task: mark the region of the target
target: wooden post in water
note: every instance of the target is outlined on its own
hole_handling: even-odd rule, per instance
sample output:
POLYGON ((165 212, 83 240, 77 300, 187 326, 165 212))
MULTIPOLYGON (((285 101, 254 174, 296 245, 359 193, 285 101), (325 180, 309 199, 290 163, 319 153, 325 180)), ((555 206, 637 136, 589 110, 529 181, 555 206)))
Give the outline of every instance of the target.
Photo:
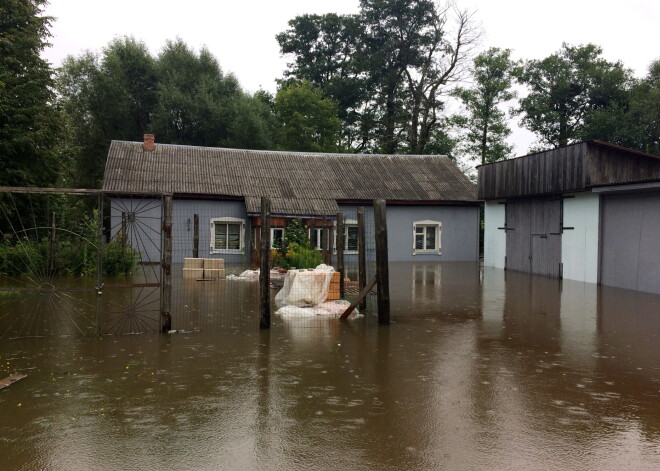
POLYGON ((161 333, 168 333, 172 328, 171 306, 172 302, 171 265, 172 259, 172 195, 163 195, 163 233, 164 239, 162 261, 162 284, 161 313, 161 333))
POLYGON ((51 275, 54 275, 55 269, 56 233, 56 217, 55 212, 51 212, 51 228, 50 247, 50 251, 49 256, 50 260, 49 266, 51 275))
POLYGON ((271 244, 270 235, 270 219, 271 203, 269 198, 261 197, 261 217, 260 272, 259 280, 260 282, 260 329, 269 329, 271 320, 270 305, 270 248, 271 244))
POLYGON ((97 261, 96 300, 96 319, 97 335, 101 337, 102 331, 101 323, 102 321, 102 306, 101 299, 103 287, 103 251, 104 247, 103 220, 103 195, 99 194, 97 198, 98 223, 97 246, 97 261))
MULTIPOLYGON (((358 284, 359 292, 362 292, 366 286, 367 282, 366 263, 366 245, 365 226, 364 207, 358 207, 357 210, 358 232, 358 284)), ((367 307, 366 297, 362 299, 359 305, 359 310, 365 310, 367 307)))
POLYGON ((376 267, 378 318, 379 324, 390 324, 390 319, 389 277, 388 264, 388 250, 387 233, 386 210, 386 204, 385 200, 380 199, 374 201, 374 216, 375 228, 376 250, 376 267))
POLYGON ((344 298, 345 291, 344 282, 345 273, 344 264, 344 229, 343 216, 341 212, 337 214, 336 241, 337 265, 337 270, 340 274, 340 298, 344 298))
POLYGON ((193 258, 199 258, 199 214, 194 214, 194 226, 193 249, 193 258))
POLYGON ((325 214, 322 221, 321 240, 322 257, 324 265, 328 263, 328 249, 327 251, 328 243, 328 234, 326 226, 327 220, 325 214))
POLYGON ((128 217, 126 212, 122 212, 121 217, 121 238, 122 254, 124 254, 127 246, 128 238, 128 217))

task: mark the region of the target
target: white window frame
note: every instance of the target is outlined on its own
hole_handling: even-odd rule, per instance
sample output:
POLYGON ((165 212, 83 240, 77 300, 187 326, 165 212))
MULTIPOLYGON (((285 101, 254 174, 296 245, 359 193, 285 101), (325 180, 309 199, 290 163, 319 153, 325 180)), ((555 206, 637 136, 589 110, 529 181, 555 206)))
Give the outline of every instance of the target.
POLYGON ((311 244, 312 240, 312 234, 316 234, 316 243, 312 248, 316 250, 324 250, 321 246, 322 238, 322 234, 323 228, 321 227, 310 227, 308 237, 310 241, 311 244))
POLYGON ((441 243, 442 223, 438 221, 426 220, 413 222, 412 235, 412 247, 413 255, 422 254, 434 254, 441 255, 441 243), (417 249, 416 245, 417 227, 424 228, 423 236, 423 240, 426 241, 426 227, 435 227, 436 231, 436 247, 429 249, 428 248, 422 249, 417 249))
POLYGON ((270 230, 270 234, 271 238, 270 239, 271 249, 278 249, 282 247, 275 247, 273 244, 275 239, 275 235, 274 237, 276 231, 281 231, 282 235, 281 239, 283 243, 285 229, 283 228, 271 228, 270 230))
POLYGON ((210 254, 243 254, 245 250, 245 219, 230 217, 223 217, 219 218, 210 218, 210 254), (239 249, 220 249, 215 247, 215 224, 240 224, 239 233, 239 249))
MULTIPOLYGON (((358 227, 358 221, 353 219, 345 219, 344 222, 344 232, 343 236, 345 251, 344 249, 344 253, 349 255, 354 254, 359 254, 359 249, 355 250, 347 250, 346 247, 348 247, 348 227, 353 226, 358 227)), ((334 247, 333 252, 336 253, 337 249, 337 238, 336 221, 334 224, 335 228, 334 233, 334 247)), ((358 248, 359 246, 359 231, 358 233, 358 248)))

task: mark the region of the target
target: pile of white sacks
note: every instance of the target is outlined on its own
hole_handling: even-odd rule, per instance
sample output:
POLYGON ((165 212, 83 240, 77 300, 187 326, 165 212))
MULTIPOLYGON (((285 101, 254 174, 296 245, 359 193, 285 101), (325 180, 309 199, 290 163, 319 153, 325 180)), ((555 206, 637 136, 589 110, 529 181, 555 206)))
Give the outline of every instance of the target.
MULTIPOLYGON (((326 301, 334 267, 322 264, 313 269, 289 270, 284 277, 284 285, 274 298, 277 310, 274 314, 287 318, 311 317, 318 316, 339 317, 350 306, 350 302, 345 300, 326 301)), ((259 277, 259 270, 246 270, 237 277, 227 276, 231 279, 239 279, 249 281, 257 281, 259 277)), ((355 308, 347 319, 352 319, 363 316, 355 308)))
MULTIPOLYGON (((332 276, 335 270, 332 266, 321 264, 313 270, 289 270, 286 274, 283 288, 276 294, 275 303, 278 309, 275 314, 287 318, 320 316, 339 317, 350 306, 350 302, 344 300, 326 301, 332 276)), ((362 316, 355 308, 348 318, 351 319, 362 316)))

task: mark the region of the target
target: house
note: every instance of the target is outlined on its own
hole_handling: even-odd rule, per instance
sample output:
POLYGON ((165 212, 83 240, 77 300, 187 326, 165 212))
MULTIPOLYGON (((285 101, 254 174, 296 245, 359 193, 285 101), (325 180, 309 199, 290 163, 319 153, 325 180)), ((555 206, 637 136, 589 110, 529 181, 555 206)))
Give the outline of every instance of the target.
MULTIPOLYGON (((148 218, 136 236, 129 235, 133 244, 142 237, 141 251, 147 251, 149 260, 158 260, 159 241, 148 244, 143 239, 160 233, 160 204, 157 199, 148 204, 140 200, 140 194, 148 191, 173 194, 173 263, 193 255, 194 220, 199 220, 199 257, 223 257, 227 263, 248 264, 253 260, 260 223, 260 198, 265 195, 271 199, 271 239, 277 241, 282 238, 287 225, 294 217, 306 224, 313 246, 331 248, 336 244, 334 237, 322 236, 322 228, 334 229, 337 213, 343 213, 345 225, 344 235, 347 262, 357 257, 357 208, 364 205, 366 221, 372 220, 372 200, 385 199, 387 203, 389 261, 477 261, 479 254, 479 202, 476 196, 476 188, 446 156, 429 156, 325 154, 244 150, 157 144, 147 135, 144 142, 112 141, 104 173, 103 190, 114 197, 111 212, 113 231, 121 226, 122 213, 129 213, 129 220, 139 214, 148 218)), ((373 247, 373 224, 366 223, 366 248, 373 247)))
POLYGON ((651 292, 660 293, 660 251, 656 245, 660 228, 660 157, 598 141, 587 141, 514 159, 483 165, 478 168, 478 194, 485 202, 484 266, 651 292))

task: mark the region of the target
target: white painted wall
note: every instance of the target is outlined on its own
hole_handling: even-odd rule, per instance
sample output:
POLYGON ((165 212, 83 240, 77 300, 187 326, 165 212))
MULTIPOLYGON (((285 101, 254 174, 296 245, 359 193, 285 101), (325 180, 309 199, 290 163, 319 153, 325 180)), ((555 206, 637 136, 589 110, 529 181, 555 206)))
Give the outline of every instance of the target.
POLYGON ((500 204, 496 201, 485 201, 484 224, 484 266, 504 269, 505 265, 506 245, 506 232, 502 229, 497 228, 505 226, 505 204, 500 204))
POLYGON ((562 237, 562 250, 563 278, 567 279, 592 283, 597 283, 598 265, 599 211, 599 195, 585 192, 576 194, 574 198, 563 199, 563 227, 574 227, 574 230, 564 230, 562 237))

